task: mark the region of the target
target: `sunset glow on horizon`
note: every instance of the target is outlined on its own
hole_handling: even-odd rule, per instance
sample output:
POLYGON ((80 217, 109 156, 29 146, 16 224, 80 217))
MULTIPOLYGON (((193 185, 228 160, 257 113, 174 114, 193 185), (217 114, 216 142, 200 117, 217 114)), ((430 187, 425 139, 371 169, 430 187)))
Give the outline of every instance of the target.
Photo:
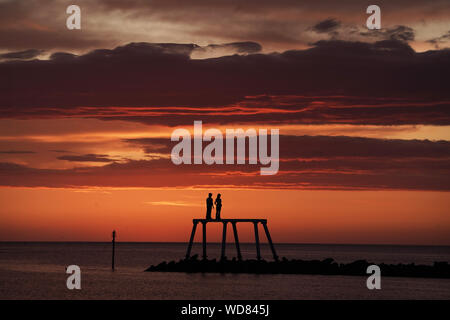
MULTIPOLYGON (((264 217, 268 219, 274 240, 281 243, 341 243, 450 245, 448 230, 450 219, 446 209, 450 204, 450 200, 446 193, 438 192, 394 191, 359 191, 257 190, 209 189, 214 192, 221 192, 224 203, 223 218, 253 218, 264 217)), ((193 218, 203 218, 205 212, 204 203, 208 190, 100 188, 95 189, 11 188, 0 188, 0 201, 5 204, 3 209, 11 214, 2 218, 0 241, 108 241, 112 228, 118 231, 119 241, 184 242, 188 240, 193 218)), ((240 226, 240 237, 242 242, 254 242, 252 226, 240 226)), ((211 226, 207 241, 220 242, 220 228, 211 226)))

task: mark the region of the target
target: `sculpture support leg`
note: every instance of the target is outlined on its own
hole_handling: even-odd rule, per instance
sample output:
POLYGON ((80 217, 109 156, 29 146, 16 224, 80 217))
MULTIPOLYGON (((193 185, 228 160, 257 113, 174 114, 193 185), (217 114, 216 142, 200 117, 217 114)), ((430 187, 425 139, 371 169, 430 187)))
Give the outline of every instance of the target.
POLYGON ((237 231, 236 224, 235 222, 232 222, 233 230, 235 241, 237 253, 237 256, 238 260, 242 260, 242 257, 240 249, 238 235, 237 231))
POLYGON ((186 259, 189 259, 192 247, 195 234, 197 225, 197 222, 195 222, 194 221, 193 226, 191 233, 190 239, 187 250, 186 255, 186 259))
POLYGON ((263 225, 265 232, 267 238, 273 255, 274 260, 277 261, 278 261, 278 257, 275 250, 270 234, 266 223, 263 223, 263 225))
POLYGON ((257 260, 261 260, 260 249, 259 239, 258 230, 258 222, 254 222, 255 241, 256 245, 257 256, 257 260))
POLYGON ((223 232, 222 243, 221 260, 223 260, 225 259, 226 241, 227 226, 227 222, 223 222, 223 232))
POLYGON ((206 259, 207 258, 206 249, 206 224, 208 223, 204 222, 202 223, 203 225, 203 259, 206 259))

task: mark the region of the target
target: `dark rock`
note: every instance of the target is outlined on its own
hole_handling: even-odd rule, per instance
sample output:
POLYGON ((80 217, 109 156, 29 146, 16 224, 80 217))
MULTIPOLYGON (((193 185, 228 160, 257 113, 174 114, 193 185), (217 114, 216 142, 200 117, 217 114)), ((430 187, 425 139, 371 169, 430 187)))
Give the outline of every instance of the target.
MULTIPOLYGON (((364 260, 359 260, 346 264, 338 264, 331 257, 323 260, 313 260, 309 261, 283 258, 279 261, 251 260, 247 260, 239 261, 234 258, 232 260, 224 259, 217 261, 216 259, 210 260, 205 259, 199 260, 197 255, 191 256, 191 258, 177 261, 163 262, 155 266, 151 266, 144 271, 155 272, 180 272, 193 273, 197 272, 206 273, 245 273, 268 274, 310 274, 333 275, 344 275, 367 276, 366 270, 369 265, 374 264, 364 260)), ((450 278, 450 266, 448 262, 436 262, 432 265, 399 264, 395 265, 382 263, 377 265, 380 267, 382 276, 409 277, 446 278, 450 278)))

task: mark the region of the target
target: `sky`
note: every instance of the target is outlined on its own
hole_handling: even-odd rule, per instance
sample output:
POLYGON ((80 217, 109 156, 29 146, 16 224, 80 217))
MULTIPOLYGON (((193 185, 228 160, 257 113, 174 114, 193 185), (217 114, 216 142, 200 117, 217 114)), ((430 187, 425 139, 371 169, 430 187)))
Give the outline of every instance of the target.
MULTIPOLYGON (((450 5, 448 1, 379 1, 382 29, 367 30, 367 1, 240 1, 236 0, 194 1, 78 1, 0 1, 0 241, 108 241, 113 228, 121 241, 187 241, 193 218, 204 217, 206 193, 223 194, 222 218, 267 218, 274 242, 450 245, 450 112, 449 76, 450 72, 450 5), (169 137, 176 128, 184 128, 192 132, 194 121, 201 121, 206 129, 279 129, 279 173, 262 177, 259 165, 173 165, 170 156, 174 144, 169 137), (66 7, 74 3, 81 7, 81 30, 66 29, 66 7)), ((242 227, 243 241, 253 241, 251 228, 242 227)), ((211 227, 210 241, 220 241, 220 230, 211 227)))

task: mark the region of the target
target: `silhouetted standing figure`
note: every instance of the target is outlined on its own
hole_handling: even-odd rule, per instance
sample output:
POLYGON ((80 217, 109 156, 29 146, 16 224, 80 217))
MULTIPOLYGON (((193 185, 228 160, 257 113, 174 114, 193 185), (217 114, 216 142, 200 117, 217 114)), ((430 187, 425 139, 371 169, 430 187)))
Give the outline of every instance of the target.
POLYGON ((207 211, 206 214, 206 219, 212 219, 211 217, 211 213, 213 206, 214 208, 213 202, 212 193, 209 193, 209 195, 207 199, 206 200, 207 211))
POLYGON ((216 220, 220 220, 220 216, 222 205, 222 203, 221 194, 218 194, 216 200, 215 198, 216 212, 216 220))

